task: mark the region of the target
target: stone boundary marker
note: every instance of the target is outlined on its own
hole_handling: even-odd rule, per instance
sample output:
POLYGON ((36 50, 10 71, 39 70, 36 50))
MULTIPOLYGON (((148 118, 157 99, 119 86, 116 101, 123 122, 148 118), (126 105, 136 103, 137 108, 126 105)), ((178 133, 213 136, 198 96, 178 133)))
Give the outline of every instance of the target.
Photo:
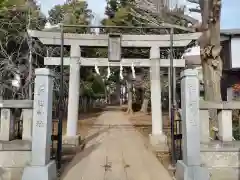
POLYGON ((199 83, 198 74, 197 70, 191 69, 185 69, 181 74, 181 98, 182 116, 183 150, 183 160, 177 162, 176 176, 176 180, 210 180, 209 173, 205 167, 201 167, 200 144, 200 123, 199 118, 200 114, 199 109, 199 83))
POLYGON ((36 76, 35 81, 34 95, 33 116, 32 141, 32 145, 31 160, 30 165, 25 168, 23 173, 22 180, 55 180, 57 177, 56 169, 56 165, 55 161, 50 161, 50 149, 52 129, 52 105, 53 83, 53 75, 48 68, 40 68, 35 71, 36 76))

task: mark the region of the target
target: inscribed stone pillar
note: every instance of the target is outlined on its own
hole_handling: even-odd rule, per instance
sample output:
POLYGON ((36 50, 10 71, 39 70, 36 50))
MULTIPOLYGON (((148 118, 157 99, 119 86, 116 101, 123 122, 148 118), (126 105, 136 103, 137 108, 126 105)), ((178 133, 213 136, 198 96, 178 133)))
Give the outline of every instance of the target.
POLYGON ((50 149, 52 130, 52 104, 53 82, 53 74, 51 74, 49 69, 41 68, 40 69, 36 69, 35 73, 36 75, 35 81, 34 102, 33 121, 32 144, 32 160, 31 165, 39 166, 43 166, 47 164, 50 160, 50 149))
POLYGON ((182 113, 182 119, 183 141, 184 146, 183 151, 183 160, 185 164, 190 165, 200 165, 200 124, 199 119, 200 115, 199 108, 199 98, 200 94, 199 87, 199 81, 197 76, 197 72, 196 70, 186 69, 188 70, 183 71, 181 75, 182 78, 181 83, 181 97, 182 103, 181 101, 182 113))
POLYGON ((80 66, 79 61, 81 54, 80 47, 77 45, 72 45, 71 48, 71 53, 70 68, 69 87, 68 109, 67 127, 67 131, 66 136, 69 137, 76 137, 77 133, 78 114, 79 104, 79 98, 80 92, 79 94, 80 86, 80 66))
POLYGON ((160 48, 156 46, 157 47, 151 47, 150 54, 150 68, 151 88, 151 100, 152 120, 152 135, 161 135, 163 132, 162 114, 161 99, 161 93, 160 74, 160 48))
POLYGON ((200 94, 199 87, 198 73, 197 70, 191 69, 185 69, 181 74, 181 97, 182 119, 182 123, 183 145, 183 160, 177 161, 176 178, 178 180, 208 180, 210 176, 206 168, 201 167, 200 156, 200 123, 199 118, 200 114, 199 109, 199 98, 200 94))
POLYGON ((10 109, 1 109, 1 113, 0 128, 0 140, 5 141, 10 141, 14 139, 14 135, 15 129, 14 131, 15 125, 15 119, 12 113, 12 110, 10 109))
POLYGON ((25 167, 22 178, 22 180, 55 180, 57 175, 56 170, 56 165, 55 161, 50 161, 50 148, 52 143, 51 139, 52 131, 52 104, 53 82, 53 75, 49 69, 44 68, 40 68, 35 70, 36 79, 35 78, 33 114, 32 140, 32 144, 31 161, 29 165, 25 167))

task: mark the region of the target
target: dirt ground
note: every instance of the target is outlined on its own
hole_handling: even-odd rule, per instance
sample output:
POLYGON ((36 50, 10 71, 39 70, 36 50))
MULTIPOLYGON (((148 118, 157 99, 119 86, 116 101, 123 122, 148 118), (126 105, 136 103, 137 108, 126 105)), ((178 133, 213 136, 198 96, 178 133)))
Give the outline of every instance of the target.
MULTIPOLYGON (((89 129, 93 124, 98 116, 100 115, 103 110, 103 109, 98 108, 100 109, 94 109, 90 112, 86 113, 81 113, 79 114, 78 127, 78 134, 81 134, 81 136, 85 137, 89 129)), ((67 119, 65 118, 63 121, 63 134, 67 133, 66 132, 67 123, 67 119)), ((55 132, 54 130, 55 133, 57 129, 57 122, 58 121, 54 120, 54 128, 55 132)))
MULTIPOLYGON (((95 122, 98 116, 102 113, 103 109, 95 109, 90 112, 86 113, 80 113, 79 117, 78 126, 78 134, 82 135, 81 136, 81 144, 79 147, 75 147, 64 145, 63 144, 62 155, 62 167, 60 171, 59 172, 59 176, 63 170, 69 163, 77 153, 83 150, 84 146, 84 139, 87 135, 88 131, 90 130, 92 126, 95 122)), ((62 135, 66 134, 66 130, 67 122, 66 117, 63 121, 63 130, 62 135)), ((55 134, 57 133, 57 124, 58 124, 56 120, 53 120, 54 135, 55 134)), ((54 147, 56 147, 56 143, 54 143, 54 147)))

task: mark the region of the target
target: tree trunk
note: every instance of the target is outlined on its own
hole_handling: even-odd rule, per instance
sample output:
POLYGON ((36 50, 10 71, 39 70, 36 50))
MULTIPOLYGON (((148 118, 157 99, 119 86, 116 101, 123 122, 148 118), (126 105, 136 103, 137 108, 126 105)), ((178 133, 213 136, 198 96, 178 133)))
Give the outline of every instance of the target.
POLYGON ((147 71, 144 71, 145 77, 144 75, 143 84, 144 94, 144 98, 141 109, 140 111, 144 113, 147 113, 148 111, 148 107, 149 101, 151 97, 150 82, 150 77, 149 70, 145 70, 147 71))
POLYGON ((105 95, 105 102, 108 103, 108 96, 107 87, 105 85, 105 91, 104 89, 105 93, 104 91, 105 95))
POLYGON ((130 81, 127 81, 127 85, 128 95, 128 106, 127 113, 132 114, 133 112, 132 106, 133 100, 133 86, 132 81, 128 80, 130 81))
POLYGON ((148 100, 148 98, 144 98, 141 108, 140 112, 145 113, 149 112, 148 111, 149 98, 148 100))
POLYGON ((121 98, 121 85, 118 81, 118 83, 116 83, 116 95, 117 95, 116 99, 116 103, 119 104, 120 104, 121 98))
POLYGON ((87 111, 87 97, 85 96, 83 100, 83 112, 86 113, 87 111))
POLYGON ((144 94, 144 98, 141 108, 140 112, 145 113, 145 114, 148 113, 148 107, 151 96, 150 98, 151 95, 150 88, 150 83, 148 82, 146 82, 144 94))
POLYGON ((81 113, 83 110, 83 98, 84 97, 80 96, 80 107, 79 105, 80 109, 79 107, 81 113))
MULTIPOLYGON (((201 54, 201 58, 203 74, 204 88, 204 99, 207 101, 219 102, 222 100, 221 95, 221 88, 222 66, 222 61, 220 55, 221 50, 220 37, 220 24, 221 4, 221 0, 208 0, 210 1, 201 0, 200 5, 202 17, 202 25, 203 35, 200 40, 201 54)), ((210 109, 209 111, 213 126, 217 126, 217 110, 210 109)))
POLYGON ((202 15, 202 22, 203 36, 201 40, 200 39, 201 55, 201 59, 203 71, 203 76, 205 92, 205 100, 212 101, 221 101, 221 89, 222 65, 222 61, 220 55, 221 48, 220 41, 220 15, 221 5, 218 3, 221 3, 221 0, 210 0, 208 5, 206 0, 205 2, 204 0, 204 4, 201 5, 202 15))

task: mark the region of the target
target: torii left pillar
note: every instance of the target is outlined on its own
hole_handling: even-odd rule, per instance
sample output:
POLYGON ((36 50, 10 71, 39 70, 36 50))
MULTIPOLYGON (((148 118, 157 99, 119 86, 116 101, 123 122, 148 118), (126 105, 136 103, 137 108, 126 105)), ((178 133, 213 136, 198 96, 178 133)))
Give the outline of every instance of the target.
POLYGON ((150 69, 151 89, 151 101, 152 121, 152 134, 150 134, 150 141, 153 147, 155 147, 160 150, 163 151, 168 151, 167 141, 167 137, 166 136, 163 132, 162 108, 161 103, 161 91, 160 62, 160 48, 157 46, 153 46, 155 47, 151 47, 150 54, 150 69))
POLYGON ((63 138, 63 144, 75 145, 78 146, 80 142, 80 136, 79 136, 77 131, 78 125, 78 117, 80 89, 80 65, 79 61, 81 56, 81 49, 79 45, 72 44, 71 47, 70 56, 71 54, 70 68, 69 87, 68 107, 67 123, 67 127, 66 134, 63 138))

